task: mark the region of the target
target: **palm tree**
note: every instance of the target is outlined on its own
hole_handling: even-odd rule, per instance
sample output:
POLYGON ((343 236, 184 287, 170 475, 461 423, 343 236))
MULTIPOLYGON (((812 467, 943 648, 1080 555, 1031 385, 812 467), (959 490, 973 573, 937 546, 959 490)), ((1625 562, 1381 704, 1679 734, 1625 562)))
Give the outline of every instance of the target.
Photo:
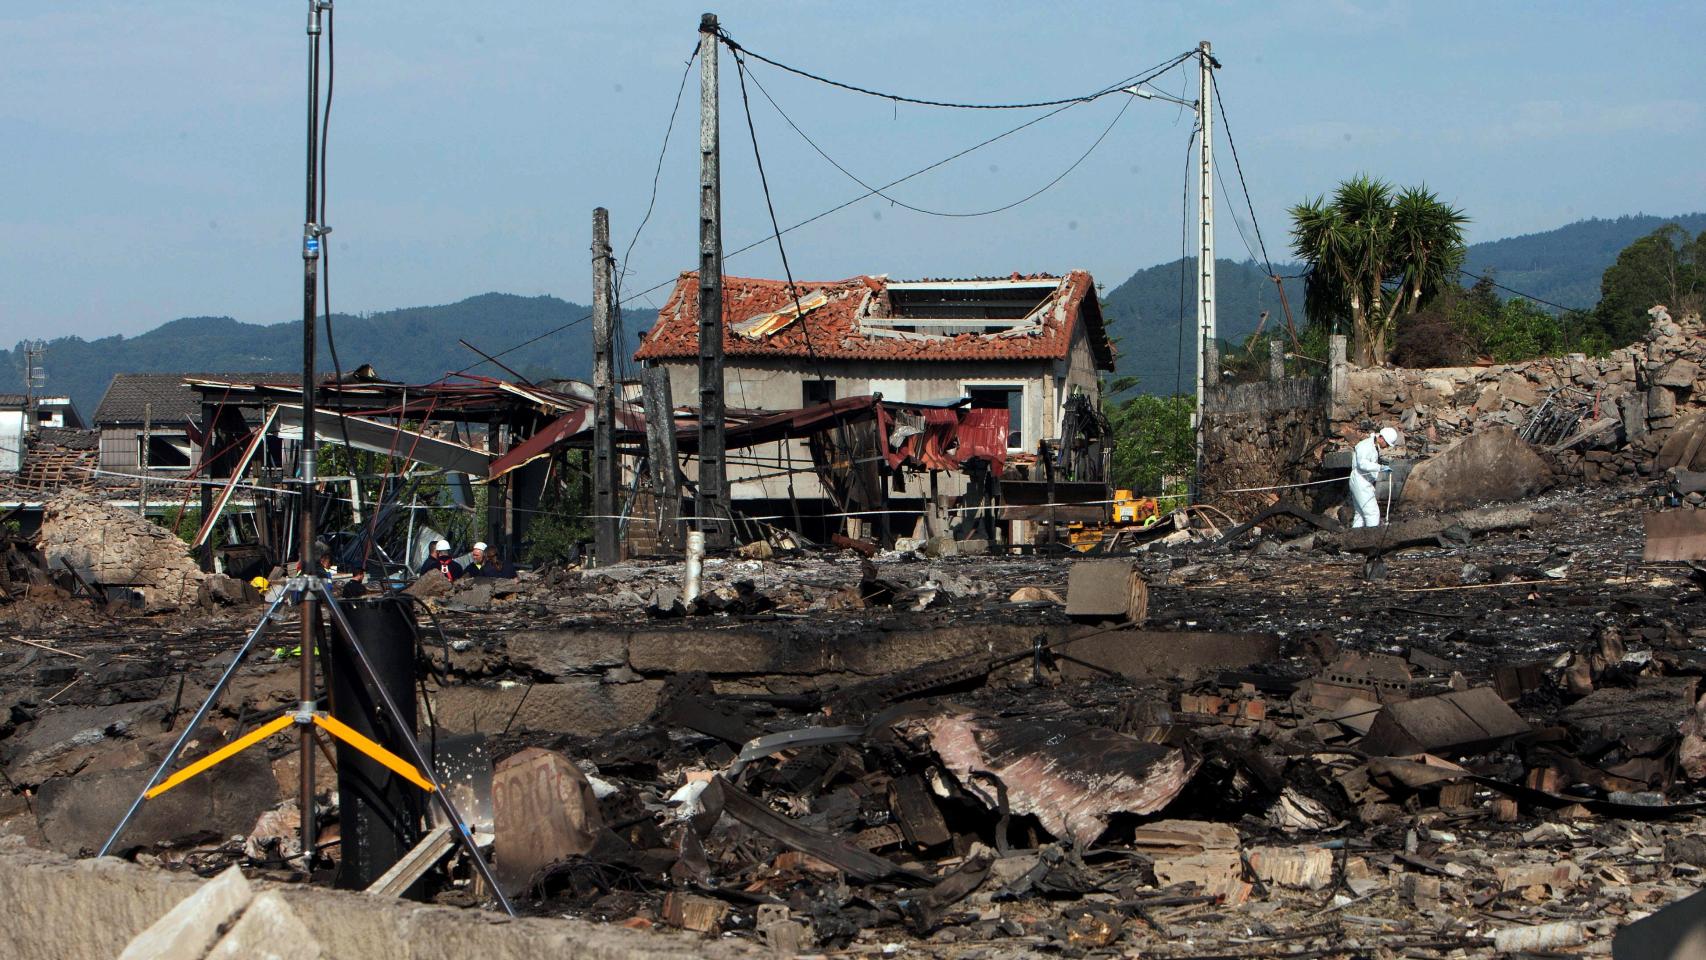
POLYGON ((1422 186, 1395 193, 1390 183, 1360 174, 1340 184, 1331 201, 1319 196, 1293 208, 1293 249, 1310 267, 1305 291, 1308 314, 1316 322, 1350 321, 1356 362, 1365 366, 1385 362, 1389 341, 1399 313, 1412 314, 1451 279, 1464 256, 1463 227, 1468 218, 1422 186))

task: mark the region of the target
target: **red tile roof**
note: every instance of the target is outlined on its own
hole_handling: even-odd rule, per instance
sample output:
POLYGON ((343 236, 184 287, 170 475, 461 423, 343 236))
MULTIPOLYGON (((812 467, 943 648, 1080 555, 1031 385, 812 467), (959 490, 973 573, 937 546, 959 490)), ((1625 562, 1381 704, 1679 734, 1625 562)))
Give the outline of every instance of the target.
MULTIPOLYGON (((768 335, 749 340, 733 331, 735 324, 794 306, 794 297, 783 280, 724 276, 724 349, 726 357, 817 357, 827 359, 960 360, 1001 360, 1066 359, 1077 323, 1085 322, 1098 368, 1113 369, 1113 349, 1107 338, 1090 274, 1080 270, 1061 277, 1012 275, 1012 281, 1060 280, 1057 288, 1046 295, 1034 314, 1041 318, 1040 329, 1031 334, 961 333, 953 336, 881 335, 861 330, 860 317, 888 317, 887 277, 860 276, 833 282, 798 282, 800 300, 822 291, 829 301, 768 335)), ((682 273, 669 299, 634 356, 639 360, 687 359, 698 357, 698 273, 690 271, 682 273)), ((967 280, 982 286, 990 280, 967 280)), ((947 285, 962 281, 930 281, 947 285)))

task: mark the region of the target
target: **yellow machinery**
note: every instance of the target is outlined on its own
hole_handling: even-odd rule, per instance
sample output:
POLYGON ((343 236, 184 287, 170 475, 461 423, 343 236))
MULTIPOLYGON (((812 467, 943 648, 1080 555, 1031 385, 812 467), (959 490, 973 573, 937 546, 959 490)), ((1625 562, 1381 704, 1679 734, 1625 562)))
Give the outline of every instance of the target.
POLYGON ((1070 524, 1068 530, 1068 541, 1073 549, 1080 552, 1089 552, 1111 535, 1127 528, 1148 528, 1160 520, 1162 515, 1158 500, 1152 497, 1134 497, 1132 490, 1115 490, 1108 522, 1089 523, 1077 522, 1070 524))

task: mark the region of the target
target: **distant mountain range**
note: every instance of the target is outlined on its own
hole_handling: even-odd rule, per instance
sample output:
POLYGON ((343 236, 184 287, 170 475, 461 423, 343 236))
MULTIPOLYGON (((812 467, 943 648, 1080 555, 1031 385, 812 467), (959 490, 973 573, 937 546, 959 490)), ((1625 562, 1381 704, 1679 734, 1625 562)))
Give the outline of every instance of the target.
MULTIPOLYGON (((478 364, 477 372, 502 376, 503 372, 457 342, 461 337, 492 353, 540 337, 500 358, 528 378, 590 377, 591 357, 584 322, 591 308, 554 298, 488 293, 448 305, 406 308, 359 316, 334 314, 332 326, 345 370, 366 362, 388 379, 425 383, 478 364), (546 335, 568 324, 560 335, 546 335)), ((301 367, 301 330, 298 321, 256 326, 222 316, 178 319, 135 337, 113 336, 90 341, 68 336, 48 342, 44 363, 49 393, 70 395, 86 418, 91 417, 113 375, 122 372, 289 371, 301 367)), ((1693 234, 1706 229, 1706 212, 1667 218, 1643 215, 1584 220, 1550 231, 1471 245, 1466 268, 1477 274, 1492 272, 1501 284, 1553 303, 1586 308, 1597 302, 1601 274, 1625 245, 1666 223, 1677 222, 1693 234)), ((1139 377, 1138 391, 1160 393, 1191 389, 1195 374, 1193 342, 1195 259, 1144 268, 1102 295, 1104 313, 1119 349, 1119 374, 1139 377)), ((1254 330, 1262 311, 1270 312, 1269 325, 1285 323, 1275 286, 1256 263, 1219 260, 1216 265, 1220 337, 1237 343, 1254 330)), ((22 357, 15 349, 0 352, 0 392, 22 392, 22 357)), ((650 310, 625 310, 626 357, 656 317, 650 310)), ((1302 282, 1286 280, 1292 316, 1301 325, 1304 315, 1302 282)), ((331 357, 323 342, 319 367, 331 371, 331 357)), ((1297 264, 1275 264, 1281 275, 1301 272, 1297 264)))
MULTIPOLYGON (((1668 223, 1677 223, 1692 235, 1706 229, 1706 212, 1664 218, 1647 215, 1583 220, 1549 231, 1470 245, 1464 269, 1478 275, 1491 275, 1498 283, 1532 297, 1567 307, 1591 308, 1598 302, 1601 275, 1626 245, 1668 223)), ((1195 257, 1142 269, 1102 296, 1104 314, 1119 349, 1119 376, 1137 376, 1139 392, 1169 394, 1177 387, 1189 393, 1194 383, 1195 257), (1183 301, 1180 296, 1181 273, 1186 285, 1183 301)), ((1217 263, 1217 330, 1222 339, 1238 343, 1256 329, 1262 311, 1269 311, 1269 325, 1285 323, 1278 292, 1260 264, 1219 259, 1217 263)), ((1294 320, 1301 326, 1305 317, 1302 279, 1287 279, 1286 290, 1294 320)), ((1274 270, 1283 275, 1301 273, 1300 265, 1276 262, 1274 270)))
MULTIPOLYGON (((331 328, 344 371, 369 362, 383 378, 414 383, 432 382, 451 372, 472 368, 474 373, 505 378, 509 375, 457 342, 462 338, 490 354, 541 337, 498 359, 531 380, 555 377, 590 379, 592 362, 589 325, 590 308, 550 296, 526 297, 490 292, 448 305, 401 309, 360 316, 333 314, 331 328)), ((91 418, 114 374, 155 372, 298 371, 302 368, 302 331, 300 320, 268 325, 245 324, 227 317, 192 317, 172 321, 137 337, 112 336, 90 341, 68 336, 47 342, 44 363, 47 393, 69 394, 86 420, 91 418)), ((648 329, 657 315, 651 310, 625 310, 622 317, 627 346, 617 353, 625 359, 637 346, 638 334, 648 329)), ((22 392, 20 351, 0 351, 0 392, 22 392)), ((317 366, 326 374, 334 370, 323 322, 317 366)))

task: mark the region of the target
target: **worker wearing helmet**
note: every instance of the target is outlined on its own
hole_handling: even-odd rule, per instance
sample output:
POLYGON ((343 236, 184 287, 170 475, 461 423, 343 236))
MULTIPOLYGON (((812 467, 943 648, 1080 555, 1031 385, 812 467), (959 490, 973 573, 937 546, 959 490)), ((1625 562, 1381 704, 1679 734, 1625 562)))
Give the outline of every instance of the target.
POLYGON ((1355 447, 1349 481, 1349 493, 1355 515, 1352 524, 1353 528, 1381 526, 1382 519, 1376 493, 1376 484, 1381 476, 1391 472, 1391 468, 1380 461, 1381 453, 1401 443, 1399 432, 1395 428, 1385 427, 1360 441, 1355 447))
POLYGON ((452 582, 461 579, 464 573, 462 566, 453 559, 449 541, 439 540, 434 543, 432 553, 423 564, 419 571, 420 575, 424 577, 433 575, 442 576, 452 582))

